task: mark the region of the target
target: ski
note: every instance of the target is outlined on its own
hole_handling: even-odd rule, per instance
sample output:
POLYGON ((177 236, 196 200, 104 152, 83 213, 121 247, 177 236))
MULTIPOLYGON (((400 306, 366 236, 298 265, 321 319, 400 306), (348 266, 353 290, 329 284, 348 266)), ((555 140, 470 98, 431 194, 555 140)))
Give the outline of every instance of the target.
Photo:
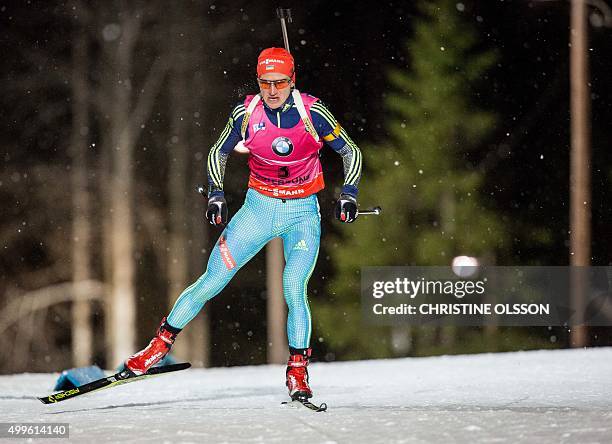
POLYGON ((326 411, 328 407, 326 403, 322 403, 318 406, 314 404, 306 399, 294 399, 296 400, 282 402, 283 405, 294 406, 303 406, 307 408, 316 412, 322 412, 326 411))
POLYGON ((81 386, 56 393, 43 397, 38 398, 43 404, 52 404, 79 396, 91 392, 133 382, 161 374, 177 371, 184 370, 190 367, 191 363, 180 363, 176 364, 165 365, 151 368, 148 372, 142 375, 135 375, 127 370, 122 371, 113 375, 85 384, 81 386))

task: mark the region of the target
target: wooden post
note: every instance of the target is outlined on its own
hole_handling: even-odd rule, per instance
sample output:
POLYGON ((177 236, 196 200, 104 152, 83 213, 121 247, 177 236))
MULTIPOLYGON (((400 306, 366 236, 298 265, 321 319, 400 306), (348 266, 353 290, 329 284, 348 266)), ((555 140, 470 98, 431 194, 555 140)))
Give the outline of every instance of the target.
MULTIPOLYGON (((574 266, 585 267, 590 265, 591 247, 591 200, 590 155, 590 92, 589 87, 587 10, 586 0, 572 0, 571 7, 570 52, 571 116, 570 209, 570 265, 574 266)), ((571 327, 570 344, 574 347, 583 347, 587 345, 587 328, 582 324, 586 298, 586 283, 583 278, 586 274, 582 272, 572 273, 571 282, 571 306, 577 315, 575 325, 571 327)))

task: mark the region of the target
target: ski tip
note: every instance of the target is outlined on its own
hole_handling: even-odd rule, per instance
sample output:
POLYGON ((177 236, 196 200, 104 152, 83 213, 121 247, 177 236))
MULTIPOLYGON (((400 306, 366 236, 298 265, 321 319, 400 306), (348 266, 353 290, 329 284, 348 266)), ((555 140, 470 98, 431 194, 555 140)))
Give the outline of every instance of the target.
POLYGON ((37 397, 37 399, 43 403, 43 404, 48 405, 56 403, 61 400, 63 400, 62 398, 58 399, 54 398, 56 397, 54 396, 58 394, 54 394, 52 395, 51 395, 43 397, 37 397))

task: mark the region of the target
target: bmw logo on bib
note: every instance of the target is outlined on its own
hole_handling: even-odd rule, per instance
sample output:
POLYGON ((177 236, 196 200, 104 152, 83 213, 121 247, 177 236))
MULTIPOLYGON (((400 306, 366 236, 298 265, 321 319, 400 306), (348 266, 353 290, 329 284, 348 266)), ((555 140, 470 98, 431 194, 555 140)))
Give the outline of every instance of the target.
POLYGON ((272 148, 275 153, 280 156, 287 156, 291 154, 293 150, 293 144, 289 138, 285 137, 277 137, 272 143, 272 148))

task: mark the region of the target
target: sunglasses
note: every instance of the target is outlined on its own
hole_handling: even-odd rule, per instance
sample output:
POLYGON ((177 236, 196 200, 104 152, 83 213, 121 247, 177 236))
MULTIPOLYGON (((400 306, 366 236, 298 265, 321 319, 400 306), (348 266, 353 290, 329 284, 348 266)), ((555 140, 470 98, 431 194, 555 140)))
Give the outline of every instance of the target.
POLYGON ((288 79, 272 80, 266 80, 259 78, 257 78, 260 88, 266 90, 271 89, 272 85, 274 85, 276 89, 283 89, 288 88, 291 82, 291 79, 287 78, 288 79))

